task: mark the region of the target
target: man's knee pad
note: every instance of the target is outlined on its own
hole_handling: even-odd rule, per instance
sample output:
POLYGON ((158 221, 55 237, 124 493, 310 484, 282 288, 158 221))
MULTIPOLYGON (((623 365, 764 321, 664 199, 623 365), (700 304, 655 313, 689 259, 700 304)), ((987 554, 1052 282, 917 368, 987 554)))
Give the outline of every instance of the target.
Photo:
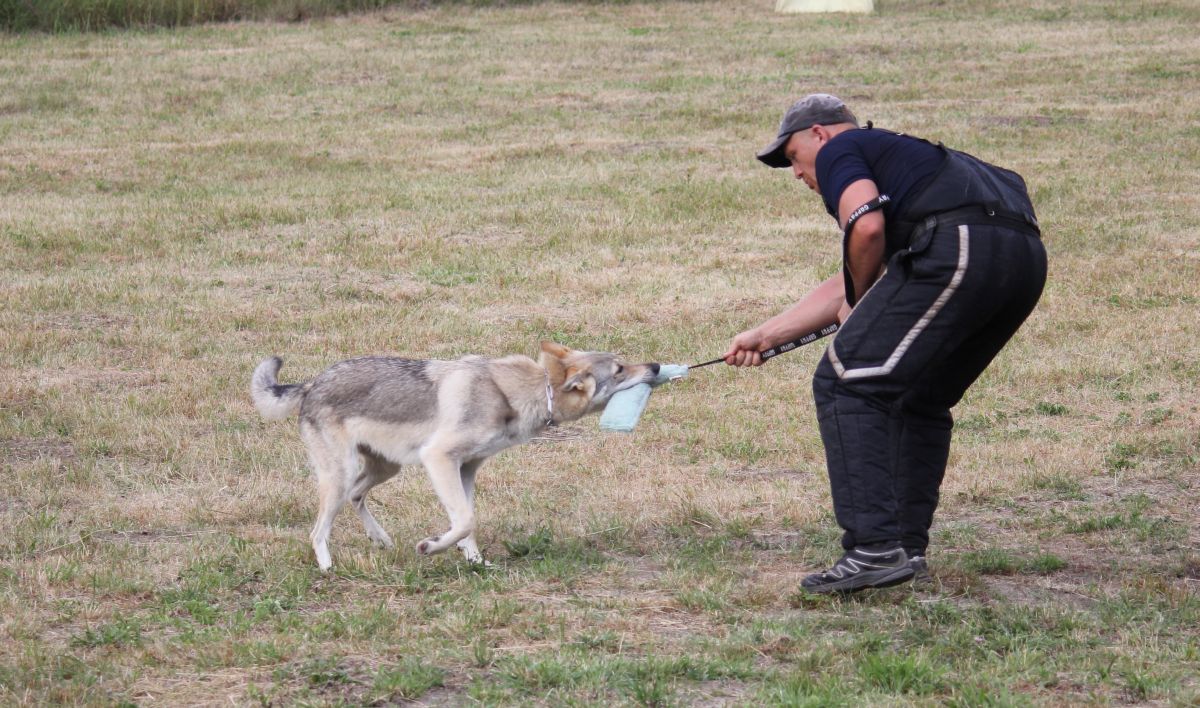
POLYGON ((948 431, 953 428, 953 418, 949 405, 942 402, 931 402, 909 396, 901 400, 900 414, 912 424, 948 431))
POLYGON ((819 363, 813 377, 813 393, 818 417, 834 414, 835 408, 838 413, 855 414, 873 414, 890 411, 891 403, 879 396, 879 392, 870 379, 843 380, 838 375, 827 356, 819 363))
POLYGON ((818 415, 831 407, 835 398, 835 393, 838 382, 838 377, 827 355, 823 356, 820 361, 813 375, 813 395, 818 415))

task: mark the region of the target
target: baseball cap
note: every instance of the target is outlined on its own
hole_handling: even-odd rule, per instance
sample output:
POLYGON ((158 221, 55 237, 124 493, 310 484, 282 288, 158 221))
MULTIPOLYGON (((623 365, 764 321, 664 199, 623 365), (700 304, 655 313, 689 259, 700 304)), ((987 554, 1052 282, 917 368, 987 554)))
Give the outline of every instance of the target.
POLYGON ((778 168, 790 167, 790 162, 784 155, 784 149, 791 135, 817 124, 828 125, 850 122, 857 126, 857 119, 842 100, 830 94, 816 93, 804 97, 794 103, 784 114, 777 137, 774 141, 755 156, 769 167, 778 168))

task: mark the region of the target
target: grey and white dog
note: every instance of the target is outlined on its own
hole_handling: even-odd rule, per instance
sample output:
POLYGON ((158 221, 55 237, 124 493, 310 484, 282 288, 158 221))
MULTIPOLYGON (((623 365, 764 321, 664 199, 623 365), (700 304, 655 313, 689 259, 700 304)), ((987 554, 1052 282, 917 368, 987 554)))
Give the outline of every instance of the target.
POLYGON ((477 471, 488 457, 532 438, 550 425, 575 420, 602 409, 613 394, 641 383, 650 383, 658 373, 659 364, 627 364, 611 353, 578 351, 544 340, 538 362, 520 354, 497 359, 470 356, 452 361, 375 357, 354 358, 334 364, 308 383, 280 385, 277 378, 283 360, 277 357, 266 359, 254 369, 250 393, 259 412, 267 419, 282 419, 299 411, 301 434, 317 479, 320 510, 310 538, 321 570, 332 567, 328 542, 334 518, 348 500, 353 504, 371 540, 389 549, 394 544, 365 505, 369 490, 397 474, 401 465, 422 463, 451 522, 449 531, 425 538, 415 546, 421 555, 437 554, 457 544, 469 562, 483 562, 475 537, 474 488, 477 471))

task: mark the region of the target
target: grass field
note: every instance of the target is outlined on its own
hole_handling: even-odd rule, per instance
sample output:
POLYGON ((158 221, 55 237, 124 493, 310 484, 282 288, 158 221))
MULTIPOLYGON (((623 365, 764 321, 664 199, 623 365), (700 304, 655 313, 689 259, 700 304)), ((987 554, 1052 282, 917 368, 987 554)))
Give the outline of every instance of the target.
POLYGON ((1200 197, 1199 9, 1192 1, 879 0, 874 16, 783 16, 768 1, 438 6, 295 24, 235 24, 125 33, 0 36, 0 703, 193 704, 898 705, 1193 705, 1200 700, 1200 197), (931 557, 936 584, 818 601, 797 594, 798 579, 835 559, 838 547, 808 383, 821 349, 802 349, 754 370, 705 369, 658 391, 633 435, 603 434, 592 417, 494 459, 480 474, 480 543, 495 567, 473 570, 457 554, 419 559, 411 545, 446 522, 423 474, 415 469, 375 491, 375 513, 398 543, 395 552, 372 548, 352 513, 340 516, 332 541, 335 570, 320 574, 307 541, 316 499, 294 423, 264 423, 248 401, 248 374, 263 356, 283 355, 285 382, 306 379, 337 359, 374 352, 430 357, 534 352, 541 337, 645 360, 690 363, 721 354, 733 334, 775 313, 839 267, 839 233, 806 188, 752 160, 792 98, 815 89, 843 95, 864 120, 941 141, 1024 173, 1035 197, 1052 261, 1040 308, 962 404, 931 557))

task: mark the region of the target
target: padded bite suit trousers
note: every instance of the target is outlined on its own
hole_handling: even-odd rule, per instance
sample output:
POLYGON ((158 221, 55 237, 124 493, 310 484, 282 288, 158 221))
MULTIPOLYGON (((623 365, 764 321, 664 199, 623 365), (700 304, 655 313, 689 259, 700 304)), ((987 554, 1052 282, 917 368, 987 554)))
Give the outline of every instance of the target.
POLYGON ((1037 233, 1004 220, 981 223, 940 223, 916 236, 909 248, 891 256, 885 275, 864 295, 833 340, 815 372, 813 385, 821 436, 824 444, 836 519, 843 530, 843 547, 901 543, 912 555, 925 553, 948 457, 953 421, 950 411, 1026 319, 1040 297, 1046 278, 1046 254, 1037 233))

